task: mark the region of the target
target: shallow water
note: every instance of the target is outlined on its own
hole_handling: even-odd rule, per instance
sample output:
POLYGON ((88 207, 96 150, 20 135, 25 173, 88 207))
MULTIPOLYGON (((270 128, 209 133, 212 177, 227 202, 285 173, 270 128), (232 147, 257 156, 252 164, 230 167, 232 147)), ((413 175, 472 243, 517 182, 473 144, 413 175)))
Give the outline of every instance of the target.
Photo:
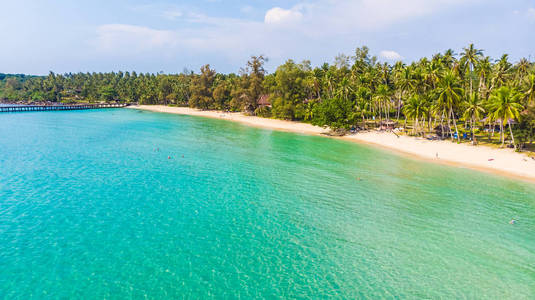
POLYGON ((9 299, 48 298, 291 298, 535 298, 535 185, 470 170, 421 162, 367 146, 336 140, 258 129, 219 120, 118 109, 86 111, 0 114, 0 294, 9 299), (519 221, 516 225, 507 224, 512 217, 519 221))

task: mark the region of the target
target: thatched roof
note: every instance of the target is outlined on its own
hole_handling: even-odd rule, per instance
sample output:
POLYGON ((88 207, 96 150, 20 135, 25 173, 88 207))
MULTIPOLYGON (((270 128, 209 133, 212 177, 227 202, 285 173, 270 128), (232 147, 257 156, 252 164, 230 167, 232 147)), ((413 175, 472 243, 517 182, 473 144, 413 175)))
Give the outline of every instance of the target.
POLYGON ((384 121, 380 121, 379 124, 381 126, 393 126, 397 125, 397 122, 390 120, 386 121, 388 120, 382 120, 384 121))
POLYGON ((259 97, 257 101, 257 104, 261 106, 270 106, 271 104, 269 95, 265 94, 259 97))

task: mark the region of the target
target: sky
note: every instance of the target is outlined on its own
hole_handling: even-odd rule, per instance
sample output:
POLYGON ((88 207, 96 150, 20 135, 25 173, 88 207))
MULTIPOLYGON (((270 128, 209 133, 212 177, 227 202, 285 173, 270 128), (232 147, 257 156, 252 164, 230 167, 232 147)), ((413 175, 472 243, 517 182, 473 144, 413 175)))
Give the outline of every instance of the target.
POLYGON ((525 57, 535 59, 535 0, 268 0, 264 1, 210 0, 185 1, 99 0, 16 0, 0 0, 0 73, 20 73, 42 75, 47 73, 124 71, 178 73, 186 69, 197 71, 201 65, 209 64, 219 72, 238 72, 251 55, 263 55, 269 58, 266 69, 270 72, 290 58, 296 61, 310 60, 314 66, 332 62, 338 54, 353 55, 355 48, 365 45, 382 61, 393 63, 401 59, 407 63, 451 48, 458 53, 471 42, 495 59, 507 52, 513 62, 525 57))

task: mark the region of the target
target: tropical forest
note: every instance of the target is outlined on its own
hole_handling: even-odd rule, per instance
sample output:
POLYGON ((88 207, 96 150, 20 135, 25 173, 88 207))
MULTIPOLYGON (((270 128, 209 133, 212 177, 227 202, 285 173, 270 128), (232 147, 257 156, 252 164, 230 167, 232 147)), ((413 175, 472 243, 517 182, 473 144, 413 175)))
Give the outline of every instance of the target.
POLYGON ((297 62, 290 59, 270 73, 265 70, 266 56, 253 56, 238 73, 220 74, 209 65, 203 65, 198 73, 186 70, 178 74, 156 74, 129 72, 58 74, 51 72, 46 76, 0 74, 0 101, 5 103, 34 104, 50 103, 54 104, 112 102, 153 105, 187 106, 204 110, 238 111, 261 117, 300 121, 330 128, 340 134, 372 128, 401 129, 406 134, 427 138, 450 139, 455 142, 483 143, 520 150, 532 149, 535 138, 535 64, 526 58, 514 62, 505 54, 497 59, 485 56, 484 51, 471 44, 457 52, 450 50, 411 63, 397 62, 393 64, 381 62, 365 47, 357 48, 352 55, 338 55, 333 62, 313 67, 310 61, 297 62))

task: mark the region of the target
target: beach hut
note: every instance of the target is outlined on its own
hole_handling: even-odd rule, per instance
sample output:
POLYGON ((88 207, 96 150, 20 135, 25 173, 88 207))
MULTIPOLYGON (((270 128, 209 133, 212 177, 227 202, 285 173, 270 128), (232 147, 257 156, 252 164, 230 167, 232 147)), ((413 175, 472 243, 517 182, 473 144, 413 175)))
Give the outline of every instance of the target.
POLYGON ((380 121, 378 125, 380 130, 392 130, 397 127, 397 122, 389 120, 382 120, 384 121, 380 121))
POLYGON ((259 97, 257 101, 258 107, 271 107, 271 103, 269 97, 270 99, 269 95, 265 94, 259 97))

